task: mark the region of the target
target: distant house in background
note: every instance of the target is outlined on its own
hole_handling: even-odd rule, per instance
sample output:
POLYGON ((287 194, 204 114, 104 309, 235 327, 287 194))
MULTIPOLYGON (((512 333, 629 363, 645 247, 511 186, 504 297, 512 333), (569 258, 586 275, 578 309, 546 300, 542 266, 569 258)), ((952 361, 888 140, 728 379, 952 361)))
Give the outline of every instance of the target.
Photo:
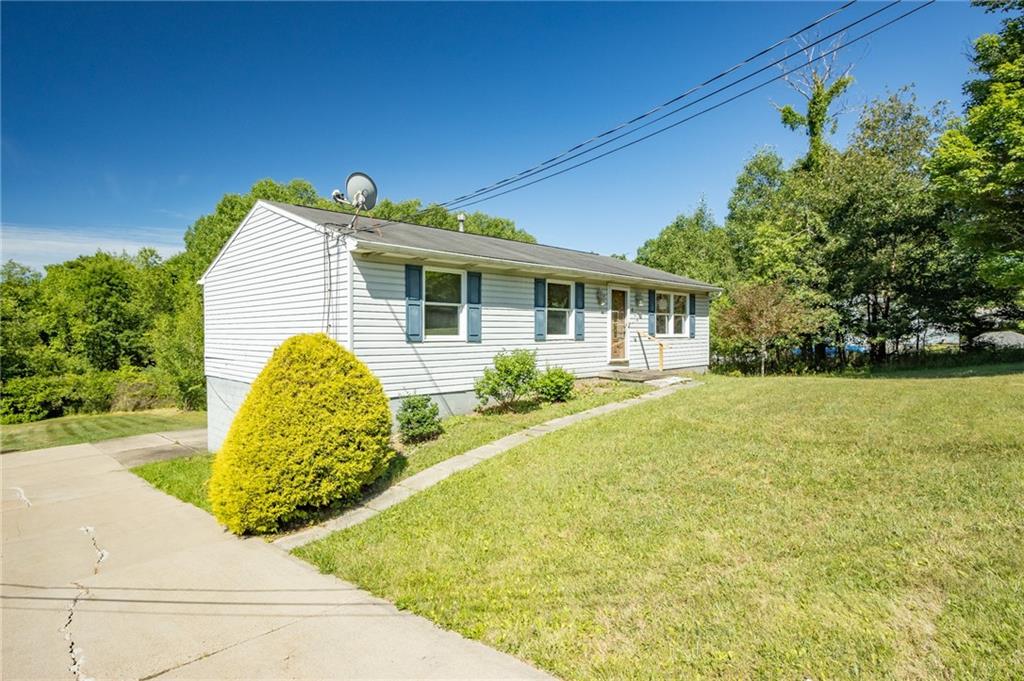
POLYGON ((407 394, 429 394, 446 414, 468 412, 475 404, 473 384, 499 351, 525 348, 536 351, 539 366, 561 366, 584 378, 616 367, 657 368, 660 344, 665 368, 705 370, 709 362, 709 294, 720 290, 709 284, 621 260, 585 252, 409 224, 359 218, 355 231, 348 228, 352 215, 259 200, 202 277, 205 305, 205 360, 208 394, 209 448, 217 451, 251 384, 277 346, 294 334, 325 331, 356 355, 379 377, 394 407, 407 394))

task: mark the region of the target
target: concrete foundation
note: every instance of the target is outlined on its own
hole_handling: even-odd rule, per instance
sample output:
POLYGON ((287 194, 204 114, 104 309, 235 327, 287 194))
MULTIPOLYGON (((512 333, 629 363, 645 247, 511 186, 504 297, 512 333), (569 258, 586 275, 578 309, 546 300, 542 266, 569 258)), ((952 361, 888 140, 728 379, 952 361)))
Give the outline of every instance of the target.
MULTIPOLYGON (((217 451, 222 445, 232 421, 250 389, 250 384, 232 380, 207 376, 207 411, 208 415, 207 446, 211 452, 217 451)), ((471 412, 477 406, 477 399, 473 391, 459 392, 431 395, 431 399, 438 404, 441 418, 445 418, 449 416, 471 412)), ((402 401, 403 397, 391 397, 390 402, 391 413, 396 413, 402 401)))
POLYGON ((233 419, 249 391, 251 384, 215 377, 207 376, 207 445, 210 452, 216 452, 221 447, 233 419))

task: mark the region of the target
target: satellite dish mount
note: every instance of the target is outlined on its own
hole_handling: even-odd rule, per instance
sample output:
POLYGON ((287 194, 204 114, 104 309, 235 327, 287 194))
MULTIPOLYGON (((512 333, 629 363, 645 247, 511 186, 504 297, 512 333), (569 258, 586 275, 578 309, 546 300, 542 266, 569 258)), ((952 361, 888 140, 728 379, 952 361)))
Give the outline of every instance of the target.
POLYGON ((332 193, 332 198, 336 203, 353 206, 359 211, 364 210, 370 210, 375 206, 377 198, 377 188, 373 180, 366 174, 359 172, 351 173, 346 182, 346 190, 344 194, 339 190, 335 189, 332 193))

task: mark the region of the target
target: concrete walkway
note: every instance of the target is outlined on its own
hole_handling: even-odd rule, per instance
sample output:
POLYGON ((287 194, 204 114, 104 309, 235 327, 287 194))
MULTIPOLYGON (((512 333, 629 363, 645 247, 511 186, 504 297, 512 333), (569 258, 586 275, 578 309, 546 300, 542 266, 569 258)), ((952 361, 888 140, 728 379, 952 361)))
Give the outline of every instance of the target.
POLYGON ((126 468, 130 468, 151 462, 207 453, 207 429, 196 429, 146 434, 114 439, 93 443, 98 450, 113 457, 126 468))
POLYGON ((647 401, 662 398, 682 389, 695 387, 701 384, 690 379, 673 378, 649 381, 651 385, 662 386, 657 389, 626 400, 607 404, 584 411, 550 420, 510 435, 436 464, 391 486, 380 494, 333 519, 323 523, 277 539, 272 543, 282 549, 290 550, 324 537, 336 531, 357 525, 385 510, 404 501, 414 494, 437 484, 457 472, 465 470, 537 437, 601 415, 620 410, 647 401))
POLYGON ((85 444, 3 455, 0 460, 3 477, 2 526, 2 674, 3 679, 302 678, 547 678, 523 662, 438 627, 333 577, 326 576, 259 539, 240 540, 222 530, 209 514, 155 490, 121 466, 170 453, 155 451, 171 447, 180 455, 183 440, 160 442, 143 435, 120 443, 85 444))

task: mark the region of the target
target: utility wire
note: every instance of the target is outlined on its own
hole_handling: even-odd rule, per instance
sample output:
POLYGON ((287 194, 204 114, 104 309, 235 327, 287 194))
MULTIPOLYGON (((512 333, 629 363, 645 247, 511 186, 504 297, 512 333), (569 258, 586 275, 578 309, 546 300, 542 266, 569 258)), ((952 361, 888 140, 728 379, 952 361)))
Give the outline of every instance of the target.
MULTIPOLYGON (((838 8, 828 13, 727 69, 641 114, 619 124, 584 141, 537 165, 503 179, 495 183, 437 205, 442 207, 454 204, 513 182, 536 171, 540 171, 556 161, 596 141, 634 124, 687 97, 697 91, 758 59, 798 36, 842 12, 857 2, 857 0, 851 0, 838 8)), ((847 27, 852 26, 860 22, 855 22, 847 27)))
MULTIPOLYGON (((585 155, 661 121, 746 81, 772 68, 782 65, 796 54, 788 54, 748 74, 648 121, 632 129, 619 134, 589 148, 566 157, 545 167, 524 174, 517 182, 563 164, 578 157, 585 155)), ((903 0, 894 0, 880 8, 804 46, 805 51, 842 34, 849 29, 874 17, 900 3, 903 0)), ((467 195, 467 199, 473 199, 492 192, 499 187, 493 189, 475 192, 467 195)), ((454 203, 467 205, 463 199, 454 203)), ((461 206, 451 205, 448 207, 453 210, 461 206)))
MULTIPOLYGON (((589 149, 575 154, 569 158, 565 157, 595 141, 605 137, 646 118, 761 57, 810 29, 826 21, 852 6, 858 0, 850 0, 838 8, 822 16, 746 59, 648 111, 595 136, 535 166, 483 188, 438 204, 431 204, 415 212, 403 220, 412 221, 438 207, 448 210, 455 210, 452 206, 457 203, 471 200, 496 189, 537 174, 601 147, 663 118, 662 116, 646 124, 589 149)), ((881 9, 877 10, 813 43, 815 45, 844 31, 872 17, 901 0, 896 0, 881 9)), ((793 55, 787 55, 782 59, 777 61, 747 77, 725 87, 730 87, 788 59, 793 55)), ((393 220, 377 225, 377 229, 398 222, 393 220)), ((353 231, 365 231, 360 228, 353 231)), ((720 89, 711 94, 719 93, 720 89)))
POLYGON ((863 34, 819 55, 796 67, 790 69, 779 75, 743 91, 687 117, 658 129, 639 138, 613 148, 603 153, 531 181, 494 194, 455 206, 450 210, 455 210, 487 201, 519 190, 573 170, 662 133, 762 88, 833 54, 935 3, 936 0, 927 1, 863 34))

